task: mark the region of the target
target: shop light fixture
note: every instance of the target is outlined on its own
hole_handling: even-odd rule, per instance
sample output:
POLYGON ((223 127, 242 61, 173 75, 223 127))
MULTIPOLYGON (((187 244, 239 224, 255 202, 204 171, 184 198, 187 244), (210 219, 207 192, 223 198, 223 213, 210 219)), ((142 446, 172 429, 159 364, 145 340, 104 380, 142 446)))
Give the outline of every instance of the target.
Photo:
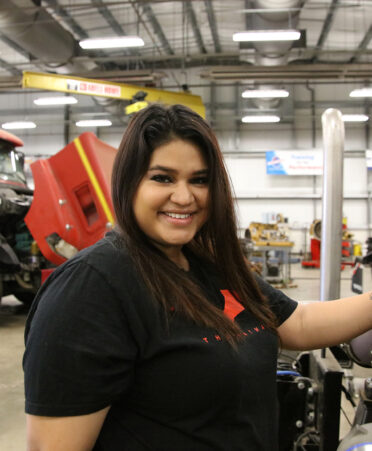
POLYGON ((245 90, 242 94, 243 99, 244 98, 285 98, 289 96, 289 92, 283 89, 262 89, 252 90, 248 89, 250 90, 245 90))
POLYGON ((34 100, 34 104, 41 106, 60 105, 66 105, 75 104, 78 102, 76 98, 71 96, 66 96, 62 97, 62 96, 54 97, 44 97, 38 98, 34 100))
POLYGON ((345 114, 343 115, 342 116, 342 120, 345 122, 364 122, 368 121, 369 117, 367 115, 363 114, 345 114))
POLYGON ((92 127, 111 126, 112 124, 113 123, 109 120, 105 119, 96 119, 94 120, 81 120, 76 122, 76 126, 79 127, 92 127))
POLYGON ((364 88, 356 89, 350 92, 349 96, 352 97, 358 98, 363 97, 372 97, 372 88, 368 88, 366 87, 364 88))
POLYGON ((136 47, 140 47, 145 45, 143 39, 137 36, 122 36, 120 37, 113 37, 93 38, 81 40, 78 45, 84 49, 96 49, 115 48, 136 47))
POLYGON ((245 116, 242 118, 242 122, 245 123, 275 123, 280 121, 280 117, 275 115, 265 115, 267 116, 261 115, 248 115, 250 116, 245 116))
POLYGON ((36 128, 36 124, 34 122, 30 121, 15 121, 11 122, 3 123, 2 126, 3 129, 9 130, 14 129, 12 130, 19 129, 29 129, 36 128))
POLYGON ((287 29, 289 30, 255 30, 239 32, 233 34, 233 41, 240 42, 248 42, 271 41, 294 41, 300 39, 301 34, 300 31, 287 29))

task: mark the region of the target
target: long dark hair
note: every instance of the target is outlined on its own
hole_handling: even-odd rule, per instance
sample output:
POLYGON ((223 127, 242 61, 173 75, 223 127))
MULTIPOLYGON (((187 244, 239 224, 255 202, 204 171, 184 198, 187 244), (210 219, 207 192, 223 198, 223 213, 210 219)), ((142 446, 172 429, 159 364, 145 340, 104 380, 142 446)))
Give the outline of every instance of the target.
POLYGON ((119 232, 123 238, 136 266, 150 291, 166 312, 175 310, 199 324, 212 328, 234 345, 242 336, 242 332, 238 325, 225 316, 222 311, 208 301, 198 285, 163 254, 159 249, 155 247, 138 226, 133 211, 133 200, 139 184, 148 169, 152 152, 158 147, 175 139, 180 139, 193 143, 202 153, 208 166, 209 192, 209 214, 208 219, 191 242, 186 245, 188 249, 206 262, 212 264, 226 284, 226 288, 231 290, 245 308, 252 312, 266 327, 275 330, 275 319, 247 264, 238 239, 235 212, 229 180, 217 140, 210 126, 196 113, 182 105, 165 106, 154 104, 139 112, 132 118, 123 136, 114 164, 112 176, 112 198, 119 232))

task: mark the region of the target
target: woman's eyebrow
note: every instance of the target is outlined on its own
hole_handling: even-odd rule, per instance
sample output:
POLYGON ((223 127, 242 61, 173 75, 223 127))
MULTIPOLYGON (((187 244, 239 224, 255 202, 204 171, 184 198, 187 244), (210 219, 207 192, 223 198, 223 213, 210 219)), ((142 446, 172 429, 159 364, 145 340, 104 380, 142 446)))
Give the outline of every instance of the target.
POLYGON ((147 170, 152 171, 158 171, 158 170, 166 172, 170 172, 174 173, 178 171, 177 170, 167 167, 159 165, 156 165, 151 167, 147 170))
MULTIPOLYGON (((156 165, 149 168, 148 171, 161 171, 171 173, 177 173, 178 171, 174 169, 165 166, 157 165, 156 165)), ((208 169, 207 168, 205 169, 198 170, 193 172, 194 175, 203 175, 208 173, 208 169)))
POLYGON ((205 169, 203 169, 193 172, 193 174, 198 175, 205 175, 209 173, 207 172, 209 172, 207 168, 205 169))

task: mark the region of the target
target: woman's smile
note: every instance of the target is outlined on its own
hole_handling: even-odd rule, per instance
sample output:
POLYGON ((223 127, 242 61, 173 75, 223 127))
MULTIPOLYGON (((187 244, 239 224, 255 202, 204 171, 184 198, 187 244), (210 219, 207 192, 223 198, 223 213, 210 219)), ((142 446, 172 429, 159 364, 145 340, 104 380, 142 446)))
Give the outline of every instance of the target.
POLYGON ((178 213, 164 212, 159 213, 163 215, 166 217, 166 220, 173 224, 181 226, 185 225, 189 225, 192 222, 193 218, 193 213, 183 213, 185 214, 178 213))

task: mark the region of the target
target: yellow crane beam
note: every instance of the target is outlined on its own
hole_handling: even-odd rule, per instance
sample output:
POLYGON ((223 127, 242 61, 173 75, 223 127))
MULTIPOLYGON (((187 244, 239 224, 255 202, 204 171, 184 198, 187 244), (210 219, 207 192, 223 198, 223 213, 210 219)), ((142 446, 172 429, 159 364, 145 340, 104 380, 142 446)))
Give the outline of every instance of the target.
POLYGON ((24 71, 22 79, 22 87, 39 89, 94 96, 98 96, 126 100, 132 100, 134 95, 140 91, 147 93, 146 102, 152 103, 175 104, 181 104, 187 106, 205 118, 205 107, 200 96, 182 92, 174 92, 139 86, 93 79, 64 75, 24 71))

